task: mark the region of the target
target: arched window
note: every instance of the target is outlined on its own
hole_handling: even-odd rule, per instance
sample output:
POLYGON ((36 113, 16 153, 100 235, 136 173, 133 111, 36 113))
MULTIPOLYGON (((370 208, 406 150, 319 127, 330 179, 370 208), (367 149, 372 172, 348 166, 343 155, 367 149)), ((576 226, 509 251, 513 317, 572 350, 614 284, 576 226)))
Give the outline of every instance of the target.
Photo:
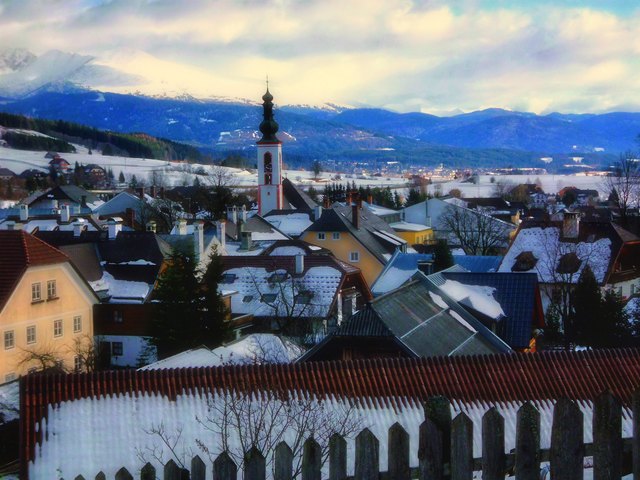
POLYGON ((270 152, 266 152, 264 155, 264 183, 267 184, 272 184, 272 172, 273 168, 272 163, 272 156, 270 152))

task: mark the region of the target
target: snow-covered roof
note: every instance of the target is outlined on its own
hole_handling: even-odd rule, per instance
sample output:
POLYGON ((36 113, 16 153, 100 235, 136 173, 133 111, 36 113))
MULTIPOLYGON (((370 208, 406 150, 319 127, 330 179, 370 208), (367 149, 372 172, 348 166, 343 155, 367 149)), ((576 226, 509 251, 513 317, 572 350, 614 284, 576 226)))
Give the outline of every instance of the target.
POLYGON ((294 212, 287 214, 282 214, 268 215, 264 217, 269 223, 284 233, 291 236, 296 237, 300 236, 313 222, 310 213, 301 213, 294 212))
POLYGON ((142 282, 121 280, 115 279, 108 271, 103 271, 103 275, 101 279, 90 283, 90 285, 95 292, 102 292, 111 297, 111 302, 120 303, 143 303, 152 289, 152 285, 142 282))
POLYGON ((389 208, 365 202, 362 203, 367 206, 372 213, 379 216, 384 216, 396 214, 398 214, 401 212, 389 208))
POLYGON ((390 223, 390 227, 398 231, 407 231, 420 232, 426 230, 431 230, 431 228, 423 224, 413 223, 403 221, 399 222, 390 223))
POLYGON ((536 260, 535 265, 527 271, 537 273, 539 281, 543 283, 569 282, 576 283, 584 267, 588 264, 592 270, 598 283, 603 283, 611 262, 612 250, 612 241, 608 238, 601 238, 590 242, 586 241, 567 241, 561 237, 561 229, 556 226, 549 226, 545 228, 540 227, 522 228, 519 232, 505 256, 499 268, 498 272, 512 272, 520 253, 530 252, 536 260), (558 273, 558 267, 562 256, 575 254, 580 261, 579 269, 571 275, 558 273))
POLYGON ((305 350, 288 340, 272 334, 252 334, 234 342, 216 348, 212 350, 202 347, 186 351, 143 367, 139 370, 152 370, 172 368, 206 367, 230 365, 259 364, 264 363, 290 363, 297 359, 305 350))
POLYGON ((0 385, 0 424, 2 424, 14 420, 18 420, 19 416, 19 410, 20 406, 19 401, 19 382, 18 380, 0 385))
POLYGON ((275 256, 289 256, 302 255, 306 255, 305 249, 295 246, 278 246, 273 249, 268 255, 275 256))
MULTIPOLYGON (((274 271, 259 267, 253 267, 231 268, 224 271, 225 275, 235 276, 232 286, 238 292, 231 296, 231 309, 232 313, 252 314, 256 316, 326 317, 344 274, 338 269, 328 266, 318 266, 307 269, 302 276, 291 277, 286 271, 274 271), (288 276, 283 280, 274 281, 273 276, 278 273, 288 276), (299 296, 302 292, 311 294, 311 298, 303 301, 299 296)), ((228 284, 220 284, 226 288, 228 284)))
POLYGON ((497 320, 505 316, 505 314, 500 304, 494 297, 495 288, 478 285, 466 285, 454 280, 447 280, 438 287, 455 300, 462 304, 472 308, 477 311, 493 319, 497 320))
MULTIPOLYGON (((26 448, 25 465, 31 478, 49 478, 51 471, 64 478, 93 478, 100 470, 110 479, 123 466, 131 472, 139 471, 146 460, 140 460, 139 452, 154 452, 156 457, 173 458, 169 448, 160 436, 148 433, 159 426, 176 441, 174 452, 189 451, 189 460, 204 438, 214 458, 221 452, 220 435, 209 423, 213 415, 218 415, 232 391, 256 392, 273 390, 291 392, 296 401, 316 402, 322 397, 326 410, 335 413, 347 410, 349 417, 360 427, 347 438, 348 474, 353 474, 354 436, 360 429, 367 428, 379 439, 381 471, 387 469, 388 428, 397 422, 408 432, 410 439, 410 465, 416 467, 420 424, 424 421, 423 402, 432 395, 441 394, 451 399, 452 417, 463 411, 473 423, 473 454, 476 458, 482 455, 482 417, 493 406, 505 418, 505 451, 514 449, 518 409, 527 399, 540 411, 540 448, 549 448, 554 407, 559 396, 575 399, 583 415, 584 442, 592 442, 593 398, 609 388, 623 402, 622 434, 627 438, 632 435, 630 400, 635 384, 631 373, 639 365, 636 351, 603 351, 599 352, 568 352, 521 356, 499 355, 411 360, 393 359, 325 363, 311 362, 305 365, 252 365, 239 369, 234 366, 187 372, 181 370, 133 372, 109 372, 99 375, 55 377, 57 389, 46 389, 53 379, 38 375, 27 378, 23 394, 30 397, 24 418, 30 444, 26 448), (374 378, 396 378, 392 381, 377 382, 374 378)), ((157 458, 149 459, 159 472, 162 468, 157 458)))

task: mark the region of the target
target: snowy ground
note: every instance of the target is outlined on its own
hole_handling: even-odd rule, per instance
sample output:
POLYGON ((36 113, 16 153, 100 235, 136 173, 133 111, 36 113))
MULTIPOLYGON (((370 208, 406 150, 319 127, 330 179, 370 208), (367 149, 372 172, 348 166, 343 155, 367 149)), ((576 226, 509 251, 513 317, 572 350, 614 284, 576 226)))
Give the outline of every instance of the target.
MULTIPOLYGON (((156 175, 156 182, 168 186, 192 185, 197 177, 202 185, 213 185, 221 175, 225 177, 224 183, 240 187, 257 186, 257 174, 255 170, 246 170, 233 168, 138 158, 130 158, 114 156, 103 156, 99 153, 89 154, 85 147, 75 145, 78 153, 66 153, 62 155, 73 166, 76 162, 84 164, 94 163, 105 168, 111 168, 116 178, 123 172, 128 181, 135 175, 138 181, 143 180, 150 184, 152 175, 156 175), (196 174, 205 171, 208 175, 196 174)), ((504 183, 513 186, 523 183, 539 183, 546 193, 556 193, 565 186, 573 186, 584 189, 598 190, 603 197, 606 190, 602 177, 581 175, 507 175, 501 176, 481 175, 477 184, 455 180, 429 185, 428 190, 432 194, 436 192, 446 194, 453 189, 459 189, 464 197, 490 197, 496 193, 496 184, 504 183)), ((284 176, 297 184, 312 186, 321 191, 326 183, 337 182, 355 182, 357 186, 387 187, 398 188, 399 194, 408 195, 406 179, 399 177, 353 177, 342 175, 341 179, 336 181, 332 172, 322 172, 318 180, 314 179, 311 171, 285 170, 284 176)), ((44 158, 46 152, 17 150, 6 147, 0 147, 0 167, 8 168, 18 174, 26 169, 35 168, 46 171, 49 159, 44 158)))
POLYGON ((554 194, 566 186, 574 186, 581 189, 590 189, 597 190, 602 198, 608 191, 604 184, 604 177, 597 176, 575 175, 479 175, 477 184, 457 180, 441 183, 435 183, 428 186, 429 193, 433 193, 439 190, 441 194, 446 194, 453 189, 459 189, 464 197, 470 198, 477 197, 490 197, 495 195, 497 185, 503 184, 505 185, 514 186, 525 183, 539 183, 544 192, 554 194))

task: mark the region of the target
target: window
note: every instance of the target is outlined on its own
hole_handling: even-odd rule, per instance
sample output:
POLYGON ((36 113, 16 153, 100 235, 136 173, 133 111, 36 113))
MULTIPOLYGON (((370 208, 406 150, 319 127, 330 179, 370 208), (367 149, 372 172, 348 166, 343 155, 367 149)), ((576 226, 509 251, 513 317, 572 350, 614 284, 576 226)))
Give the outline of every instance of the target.
POLYGON ((75 356, 74 359, 74 371, 78 372, 82 370, 83 362, 82 363, 82 358, 79 356, 75 356))
POLYGON ((114 323, 122 323, 123 321, 123 316, 122 312, 118 310, 114 310, 113 313, 113 319, 114 323))
POLYGON ((281 283, 288 279, 288 275, 285 271, 284 273, 273 273, 269 278, 269 282, 272 283, 281 283))
POLYGON ((60 319, 56 320, 54 320, 54 337, 58 337, 62 336, 63 332, 63 321, 60 319))
POLYGON ((123 354, 123 343, 121 342, 112 342, 111 345, 111 352, 112 356, 122 356, 123 354))
POLYGON ((49 280, 47 283, 47 299, 53 299, 57 298, 57 291, 56 280, 49 280))
POLYGON ((5 382, 9 382, 15 380, 16 378, 16 374, 12 372, 5 375, 5 382))
POLYGON ((4 332, 4 348, 6 349, 10 349, 14 348, 15 344, 15 339, 14 332, 13 330, 9 330, 4 332))
POLYGON ((276 299, 277 298, 277 294, 273 293, 270 293, 266 294, 262 294, 261 299, 262 302, 269 303, 273 303, 276 299))
POLYGON ((73 329, 74 333, 77 333, 82 331, 82 317, 80 316, 75 316, 73 319, 73 329))
POLYGON ((253 299, 253 295, 245 295, 242 300, 244 304, 245 303, 248 303, 252 301, 253 299))
POLYGON ((39 283, 33 283, 32 286, 32 302, 38 302, 42 300, 41 295, 41 284, 39 283))
POLYGON ((359 252, 355 251, 354 252, 350 252, 349 256, 350 262, 359 262, 359 252))
POLYGON ((270 152, 266 152, 264 156, 264 184, 272 184, 272 173, 273 169, 272 162, 272 156, 270 152))
POLYGON ((309 304, 314 295, 313 292, 305 290, 306 291, 300 291, 296 296, 296 303, 304 305, 309 304))
POLYGON ((27 344, 34 344, 36 341, 36 326, 28 326, 26 329, 26 338, 27 344))
POLYGON ((317 235, 317 239, 320 240, 324 240, 326 239, 326 235, 325 232, 318 232, 317 235))
POLYGON ((332 235, 332 239, 335 240, 339 240, 340 238, 340 232, 333 232, 332 235))
POLYGON ((222 278, 220 283, 226 284, 230 284, 234 283, 237 278, 237 275, 235 274, 226 273, 222 275, 222 278))

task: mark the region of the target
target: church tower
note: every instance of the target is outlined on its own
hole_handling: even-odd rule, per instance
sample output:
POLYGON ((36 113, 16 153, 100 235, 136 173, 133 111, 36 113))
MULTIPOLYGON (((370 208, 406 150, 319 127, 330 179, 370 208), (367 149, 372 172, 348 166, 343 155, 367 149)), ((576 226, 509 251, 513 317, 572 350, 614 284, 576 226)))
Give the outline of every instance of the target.
POLYGON ((276 136, 279 127, 273 116, 273 97, 270 93, 267 84, 267 90, 263 97, 263 119, 259 127, 263 137, 257 142, 258 188, 258 214, 263 215, 275 209, 283 209, 282 174, 282 144, 276 136))

